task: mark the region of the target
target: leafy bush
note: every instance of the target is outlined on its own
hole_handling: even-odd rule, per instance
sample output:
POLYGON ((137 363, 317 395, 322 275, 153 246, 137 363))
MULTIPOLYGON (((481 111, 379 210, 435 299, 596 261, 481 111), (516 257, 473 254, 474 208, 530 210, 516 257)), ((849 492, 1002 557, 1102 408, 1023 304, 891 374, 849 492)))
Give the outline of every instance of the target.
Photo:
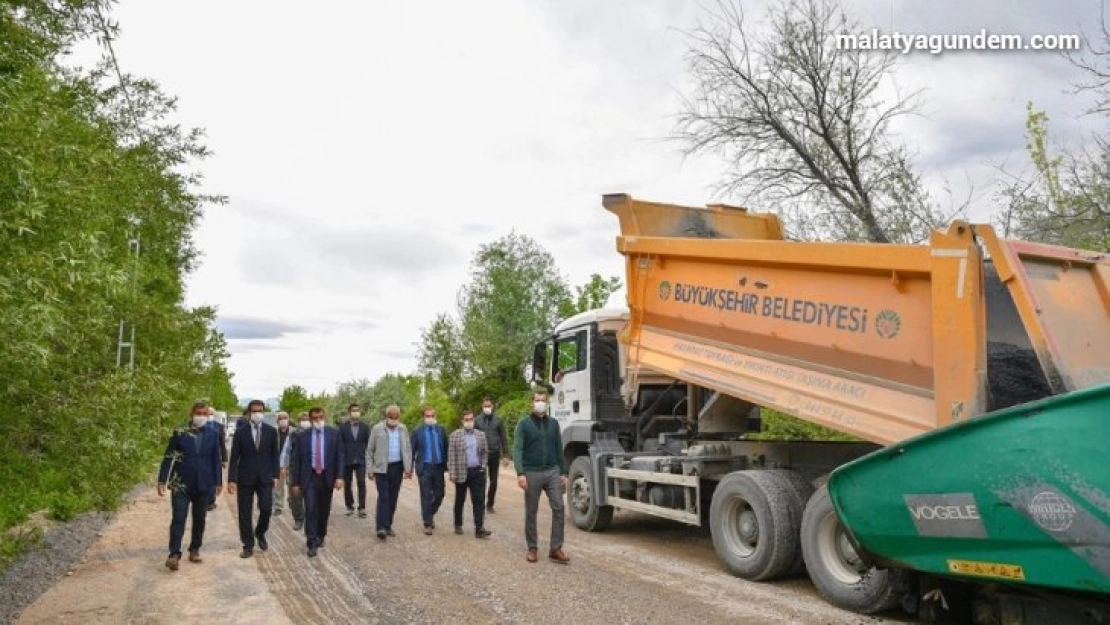
MULTIPOLYGON (((196 255, 190 236, 205 203, 220 200, 195 193, 198 180, 188 167, 207 154, 198 134, 168 122, 175 104, 151 82, 100 70, 88 73, 60 69, 55 60, 70 44, 100 33, 95 13, 109 9, 109 2, 34 3, 35 10, 18 11, 5 2, 0 10, 5 42, 0 48, 0 249, 0 330, 5 342, 5 357, 0 360, 0 466, 0 532, 19 524, 38 509, 64 521, 91 508, 113 509, 127 490, 154 470, 173 424, 184 419, 192 400, 213 394, 215 372, 226 355, 223 339, 214 329, 214 310, 184 307, 184 278, 196 255), (116 345, 121 319, 137 328, 133 368, 116 364, 116 345), (134 253, 133 240, 141 241, 141 253, 134 253)), ((0 551, 10 556, 32 542, 5 535, 0 551)))
POLYGON ((807 440, 830 441, 859 441, 860 439, 789 415, 766 408, 761 408, 762 432, 751 436, 751 438, 763 440, 807 440))

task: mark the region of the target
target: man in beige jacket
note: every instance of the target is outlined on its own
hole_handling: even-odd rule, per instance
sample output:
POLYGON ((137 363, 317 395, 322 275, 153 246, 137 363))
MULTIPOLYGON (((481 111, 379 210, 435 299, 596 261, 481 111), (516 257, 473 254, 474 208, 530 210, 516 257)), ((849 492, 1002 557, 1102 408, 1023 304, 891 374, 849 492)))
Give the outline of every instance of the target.
POLYGON ((372 428, 367 449, 367 464, 373 472, 377 491, 376 534, 380 540, 385 540, 387 536, 396 536, 392 528, 394 515, 396 510, 402 479, 411 479, 413 474, 411 444, 407 429, 400 421, 400 410, 398 406, 392 405, 385 409, 385 419, 372 428))

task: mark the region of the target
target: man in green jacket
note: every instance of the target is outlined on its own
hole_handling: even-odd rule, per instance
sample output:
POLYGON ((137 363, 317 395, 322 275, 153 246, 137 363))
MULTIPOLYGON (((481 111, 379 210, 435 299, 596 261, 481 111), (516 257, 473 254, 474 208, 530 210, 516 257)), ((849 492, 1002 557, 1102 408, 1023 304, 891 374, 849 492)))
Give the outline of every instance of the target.
POLYGON ((515 430, 513 445, 513 455, 519 486, 525 493, 526 514, 525 519, 525 533, 528 550, 525 560, 532 563, 537 561, 538 542, 536 520, 541 492, 546 493, 552 512, 549 560, 566 565, 570 558, 563 553, 564 523, 563 493, 566 483, 568 471, 563 453, 559 424, 547 416, 547 394, 537 390, 533 395, 533 412, 519 421, 515 430))

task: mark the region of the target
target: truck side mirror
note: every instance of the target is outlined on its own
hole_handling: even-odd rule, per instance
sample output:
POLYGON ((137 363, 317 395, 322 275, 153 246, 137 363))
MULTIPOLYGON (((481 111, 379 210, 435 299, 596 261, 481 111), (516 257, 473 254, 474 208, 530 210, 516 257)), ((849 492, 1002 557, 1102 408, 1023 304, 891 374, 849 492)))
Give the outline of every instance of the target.
POLYGON ((543 342, 535 344, 533 355, 531 369, 531 378, 529 381, 533 383, 539 383, 543 381, 546 368, 546 362, 547 344, 543 342))

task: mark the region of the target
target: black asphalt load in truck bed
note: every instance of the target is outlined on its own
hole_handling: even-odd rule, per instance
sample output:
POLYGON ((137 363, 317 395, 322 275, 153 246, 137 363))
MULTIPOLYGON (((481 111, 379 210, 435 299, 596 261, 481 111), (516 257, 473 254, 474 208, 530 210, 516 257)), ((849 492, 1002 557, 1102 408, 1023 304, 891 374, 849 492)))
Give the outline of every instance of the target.
POLYGON ((1033 350, 1001 342, 988 342, 988 381, 991 398, 991 410, 996 410, 1044 398, 1052 394, 1033 350))

